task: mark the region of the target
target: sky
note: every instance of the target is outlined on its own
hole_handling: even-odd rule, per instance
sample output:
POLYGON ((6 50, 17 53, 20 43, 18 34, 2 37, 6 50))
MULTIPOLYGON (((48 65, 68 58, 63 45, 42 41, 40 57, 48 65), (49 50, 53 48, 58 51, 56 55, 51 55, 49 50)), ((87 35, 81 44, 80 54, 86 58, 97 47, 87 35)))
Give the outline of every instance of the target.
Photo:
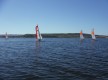
POLYGON ((102 35, 108 35, 108 0, 0 0, 0 34, 3 34, 7 32, 9 34, 35 34, 35 27, 38 23, 39 28, 41 33, 79 33, 82 29, 83 33, 87 33, 90 34, 92 29, 94 28, 95 32, 95 34, 102 35))

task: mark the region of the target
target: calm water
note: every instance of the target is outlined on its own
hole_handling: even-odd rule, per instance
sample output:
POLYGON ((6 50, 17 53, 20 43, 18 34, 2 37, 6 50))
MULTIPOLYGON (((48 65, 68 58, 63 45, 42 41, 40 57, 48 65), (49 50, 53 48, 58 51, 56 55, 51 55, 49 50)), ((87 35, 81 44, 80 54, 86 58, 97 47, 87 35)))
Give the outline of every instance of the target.
POLYGON ((92 43, 91 39, 87 39, 82 43, 80 43, 78 38, 46 38, 41 42, 36 42, 34 38, 15 38, 6 40, 2 38, 0 40, 0 80, 108 80, 108 39, 97 39, 97 41, 93 42, 92 43))

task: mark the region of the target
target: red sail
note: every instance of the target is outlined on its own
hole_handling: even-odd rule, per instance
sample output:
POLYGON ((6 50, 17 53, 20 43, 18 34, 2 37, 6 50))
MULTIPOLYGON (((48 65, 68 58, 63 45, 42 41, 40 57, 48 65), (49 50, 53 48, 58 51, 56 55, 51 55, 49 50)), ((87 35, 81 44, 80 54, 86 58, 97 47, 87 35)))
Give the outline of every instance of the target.
POLYGON ((36 39, 38 39, 38 24, 36 27, 36 39))

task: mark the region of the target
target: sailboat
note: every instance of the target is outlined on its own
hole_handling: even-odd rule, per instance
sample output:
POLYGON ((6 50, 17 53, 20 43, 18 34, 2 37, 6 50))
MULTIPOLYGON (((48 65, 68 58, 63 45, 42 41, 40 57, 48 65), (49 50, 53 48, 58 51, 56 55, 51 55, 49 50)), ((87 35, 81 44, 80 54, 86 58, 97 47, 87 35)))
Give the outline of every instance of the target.
POLYGON ((82 30, 80 32, 80 39, 81 41, 85 39, 84 38, 82 30))
POLYGON ((91 33, 92 39, 95 40, 96 40, 96 35, 95 37, 94 28, 91 33))
POLYGON ((6 31, 5 38, 8 39, 8 36, 6 31))
POLYGON ((37 24, 36 27, 36 39, 37 41, 41 41, 42 40, 42 36, 39 30, 39 28, 37 24))

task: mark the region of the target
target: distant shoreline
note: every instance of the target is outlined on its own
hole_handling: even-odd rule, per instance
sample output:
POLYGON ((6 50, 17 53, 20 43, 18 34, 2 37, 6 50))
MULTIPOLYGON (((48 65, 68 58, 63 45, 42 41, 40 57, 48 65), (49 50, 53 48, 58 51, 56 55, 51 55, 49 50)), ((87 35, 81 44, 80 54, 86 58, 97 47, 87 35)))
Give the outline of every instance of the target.
MULTIPOLYGON (((53 33, 47 34, 49 33, 45 33, 41 35, 43 36, 41 37, 46 38, 79 38, 80 34, 79 36, 79 33, 53 33)), ((8 34, 8 37, 13 38, 34 38, 35 36, 35 34, 8 34)), ((108 38, 108 36, 102 35, 96 35, 97 38, 108 38)), ((91 38, 91 34, 83 34, 85 38, 91 38)), ((0 38, 5 38, 5 35, 0 35, 0 38)))

